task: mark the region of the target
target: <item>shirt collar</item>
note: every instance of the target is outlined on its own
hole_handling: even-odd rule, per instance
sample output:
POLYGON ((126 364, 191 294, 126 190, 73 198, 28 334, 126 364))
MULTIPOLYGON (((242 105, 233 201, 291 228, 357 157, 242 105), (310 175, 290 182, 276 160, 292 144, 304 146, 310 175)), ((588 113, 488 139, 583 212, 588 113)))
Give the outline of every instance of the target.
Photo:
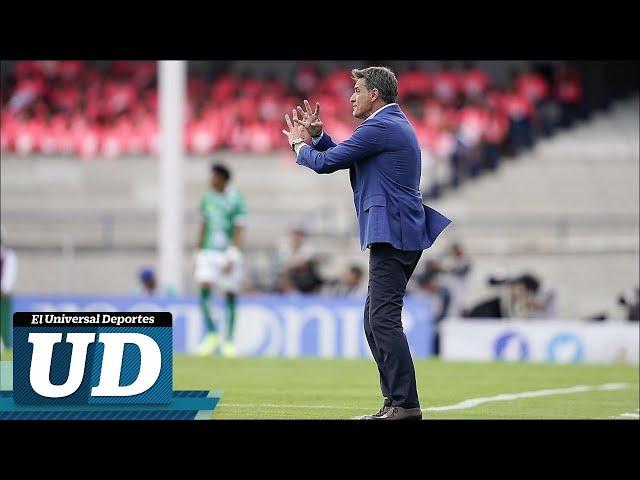
POLYGON ((368 118, 367 116, 367 120, 372 118, 382 110, 388 107, 393 105, 397 105, 397 103, 393 102, 395 103, 391 103, 384 105, 371 114, 368 118))

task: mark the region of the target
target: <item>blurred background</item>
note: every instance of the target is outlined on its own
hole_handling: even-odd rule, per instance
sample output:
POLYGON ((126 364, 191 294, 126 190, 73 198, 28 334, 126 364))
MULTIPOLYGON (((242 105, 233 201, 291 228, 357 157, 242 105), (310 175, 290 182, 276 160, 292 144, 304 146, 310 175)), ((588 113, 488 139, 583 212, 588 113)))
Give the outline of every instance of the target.
MULTIPOLYGON (((415 355, 426 357, 441 354, 441 346, 448 345, 448 358, 472 358, 475 345, 458 348, 439 338, 447 324, 515 319, 533 324, 561 322, 636 327, 616 333, 613 348, 592 358, 582 351, 595 334, 578 332, 551 361, 638 362, 639 242, 639 143, 638 64, 634 62, 568 61, 180 61, 185 83, 172 87, 184 92, 179 227, 181 232, 179 272, 170 277, 160 267, 162 200, 159 63, 154 61, 66 61, 1 61, 1 201, 3 298, 12 298, 5 310, 171 309, 176 320, 175 350, 190 352, 202 334, 192 265, 199 225, 198 202, 208 188, 210 163, 223 162, 232 172, 232 184, 246 197, 248 210, 244 286, 236 341, 240 355, 355 357, 368 355, 360 323, 368 270, 368 253, 359 251, 357 226, 347 170, 321 176, 297 164, 282 133, 283 115, 306 99, 319 102, 326 131, 338 142, 348 138, 357 125, 348 103, 354 87, 350 69, 383 64, 395 71, 399 84, 399 104, 416 130, 422 150, 422 190, 424 201, 454 220, 435 245, 425 252, 407 290, 406 326, 415 355)), ((451 330, 451 340, 467 338, 464 331, 451 330)), ((517 343, 509 358, 524 359, 517 343)), ((503 354, 489 347, 478 358, 503 354)))

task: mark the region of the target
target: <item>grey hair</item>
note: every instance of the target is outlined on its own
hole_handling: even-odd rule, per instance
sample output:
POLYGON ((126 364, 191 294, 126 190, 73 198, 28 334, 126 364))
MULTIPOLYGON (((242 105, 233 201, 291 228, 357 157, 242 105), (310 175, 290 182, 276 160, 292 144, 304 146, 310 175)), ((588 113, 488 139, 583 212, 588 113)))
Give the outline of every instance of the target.
POLYGON ((398 90, 397 80, 395 75, 388 67, 370 67, 363 69, 352 69, 352 79, 357 80, 364 77, 366 81, 366 86, 368 90, 372 90, 373 88, 377 88, 383 101, 388 104, 397 102, 398 90))

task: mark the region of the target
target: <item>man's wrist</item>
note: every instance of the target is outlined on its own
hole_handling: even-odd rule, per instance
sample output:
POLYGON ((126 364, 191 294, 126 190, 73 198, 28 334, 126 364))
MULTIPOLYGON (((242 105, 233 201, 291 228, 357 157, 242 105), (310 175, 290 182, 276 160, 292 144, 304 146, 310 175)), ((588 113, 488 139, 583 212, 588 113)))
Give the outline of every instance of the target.
POLYGON ((295 145, 294 151, 297 157, 302 147, 306 145, 307 147, 308 145, 304 142, 302 142, 295 145))
POLYGON ((292 151, 296 152, 296 146, 300 144, 304 143, 304 139, 300 138, 293 140, 291 144, 292 151))

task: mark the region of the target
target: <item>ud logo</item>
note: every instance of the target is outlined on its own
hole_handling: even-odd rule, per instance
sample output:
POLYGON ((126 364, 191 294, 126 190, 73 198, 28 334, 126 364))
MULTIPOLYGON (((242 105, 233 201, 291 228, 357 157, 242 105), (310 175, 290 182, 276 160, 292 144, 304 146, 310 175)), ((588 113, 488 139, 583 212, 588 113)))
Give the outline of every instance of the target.
POLYGON ((172 321, 170 313, 16 313, 14 317, 14 398, 16 403, 48 405, 129 404, 166 404, 172 401, 172 321))

